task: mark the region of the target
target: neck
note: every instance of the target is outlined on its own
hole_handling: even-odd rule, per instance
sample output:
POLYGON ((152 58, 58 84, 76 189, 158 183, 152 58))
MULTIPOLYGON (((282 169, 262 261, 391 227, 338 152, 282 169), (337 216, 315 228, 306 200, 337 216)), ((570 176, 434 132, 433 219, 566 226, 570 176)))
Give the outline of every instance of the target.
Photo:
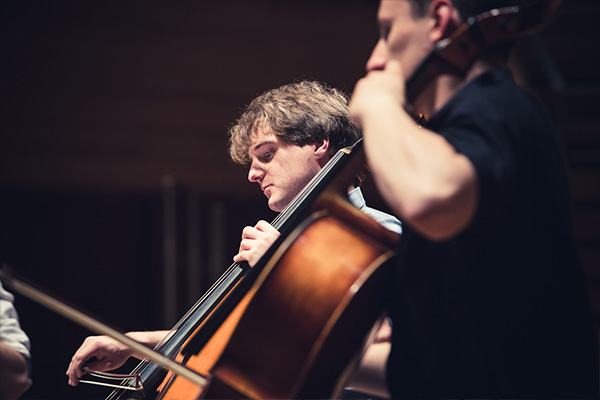
POLYGON ((470 82, 491 68, 491 64, 481 60, 477 60, 462 77, 457 74, 447 73, 441 74, 434 78, 419 97, 414 101, 414 107, 418 113, 422 113, 428 115, 432 115, 445 105, 454 95, 470 82))

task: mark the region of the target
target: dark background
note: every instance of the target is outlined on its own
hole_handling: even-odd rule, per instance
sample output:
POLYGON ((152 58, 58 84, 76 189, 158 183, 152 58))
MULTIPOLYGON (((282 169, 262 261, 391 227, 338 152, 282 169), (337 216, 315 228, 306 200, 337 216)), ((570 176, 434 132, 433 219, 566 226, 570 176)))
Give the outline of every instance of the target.
MULTIPOLYGON (((153 0, 25 1, 0 6, 1 51, 0 178, 0 260, 60 298, 123 331, 167 328, 173 325, 227 266, 236 252, 241 228, 260 219, 273 219, 257 186, 246 181, 246 169, 233 164, 226 155, 226 132, 245 104, 263 91, 299 79, 319 79, 350 94, 377 39, 376 1, 157 1, 153 0)), ((600 322, 600 127, 596 109, 600 98, 600 59, 598 50, 598 0, 567 0, 553 22, 542 34, 519 41, 512 65, 519 81, 536 92, 552 112, 565 145, 571 179, 575 230, 596 319, 600 322)), ((68 388, 64 374, 72 354, 90 332, 17 294, 16 301, 22 324, 32 340, 34 384, 24 399, 103 399, 110 390, 93 387, 68 388)), ((370 205, 385 209, 370 181, 364 190, 370 205)))

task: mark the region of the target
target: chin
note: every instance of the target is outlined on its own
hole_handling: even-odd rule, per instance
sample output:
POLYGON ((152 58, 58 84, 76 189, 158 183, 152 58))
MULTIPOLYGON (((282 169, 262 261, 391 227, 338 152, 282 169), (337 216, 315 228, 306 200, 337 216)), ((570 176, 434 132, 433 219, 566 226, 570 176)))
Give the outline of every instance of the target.
POLYGON ((272 201, 272 199, 269 199, 268 205, 271 210, 275 212, 280 212, 284 209, 285 205, 283 205, 282 206, 281 201, 272 201))
POLYGON ((270 206, 269 204, 269 207, 272 211, 277 212, 281 212, 283 209, 283 207, 275 206, 270 206))

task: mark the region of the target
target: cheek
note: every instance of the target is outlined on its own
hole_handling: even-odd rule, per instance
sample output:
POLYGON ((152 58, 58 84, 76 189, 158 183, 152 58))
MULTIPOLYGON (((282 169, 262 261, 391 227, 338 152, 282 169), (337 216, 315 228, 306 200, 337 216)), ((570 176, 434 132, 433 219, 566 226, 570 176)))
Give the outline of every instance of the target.
POLYGON ((394 33, 394 36, 390 35, 388 43, 389 59, 394 59, 400 61, 402 65, 402 69, 404 74, 404 78, 407 79, 417 67, 420 62, 427 56, 428 52, 420 38, 413 34, 408 27, 404 27, 407 29, 402 29, 394 33))
POLYGON ((280 180, 286 187, 291 188, 295 190, 304 180, 304 174, 306 174, 306 166, 304 166, 300 163, 288 163, 283 165, 278 169, 280 180))
POLYGON ((406 33, 401 29, 393 29, 390 33, 387 39, 387 49, 389 57, 395 59, 401 59, 402 55, 406 50, 408 46, 408 39, 406 33))

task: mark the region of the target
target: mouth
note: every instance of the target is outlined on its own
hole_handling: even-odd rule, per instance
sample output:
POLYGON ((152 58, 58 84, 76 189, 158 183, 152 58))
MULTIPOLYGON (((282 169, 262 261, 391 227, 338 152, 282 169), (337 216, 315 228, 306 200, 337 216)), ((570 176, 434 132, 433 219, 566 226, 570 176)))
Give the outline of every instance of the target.
POLYGON ((269 184, 269 185, 262 186, 261 189, 265 195, 265 196, 269 197, 270 195, 270 188, 273 186, 269 184), (268 190, 268 194, 267 192, 268 190))

